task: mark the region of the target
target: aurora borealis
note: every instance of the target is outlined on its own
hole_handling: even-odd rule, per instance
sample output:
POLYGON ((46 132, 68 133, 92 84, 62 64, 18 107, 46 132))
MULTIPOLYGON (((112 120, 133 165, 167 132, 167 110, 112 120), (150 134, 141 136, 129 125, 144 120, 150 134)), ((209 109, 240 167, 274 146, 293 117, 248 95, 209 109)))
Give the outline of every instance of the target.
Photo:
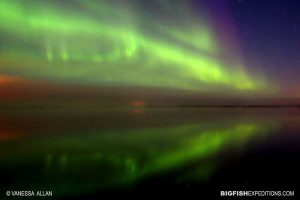
POLYGON ((54 1, 50 2, 24 1, 12 0, 14 1, 1 1, 0 5, 1 29, 1 37, 6 39, 1 41, 1 73, 9 75, 58 81, 70 81, 78 83, 109 84, 136 86, 149 86, 178 89, 185 89, 198 91, 205 90, 214 90, 214 88, 227 88, 250 91, 266 88, 266 83, 261 77, 249 75, 240 57, 229 57, 226 51, 230 51, 219 39, 216 29, 194 9, 191 1, 136 1, 132 0, 124 1, 54 1), (158 12, 149 12, 148 7, 158 12))
POLYGON ((50 191, 55 199, 98 199, 135 197, 175 197, 209 199, 222 196, 222 191, 292 191, 298 188, 300 177, 299 170, 300 136, 300 77, 300 0, 85 0, 0 0, 0 199, 16 199, 18 194, 25 194, 29 191, 50 191))

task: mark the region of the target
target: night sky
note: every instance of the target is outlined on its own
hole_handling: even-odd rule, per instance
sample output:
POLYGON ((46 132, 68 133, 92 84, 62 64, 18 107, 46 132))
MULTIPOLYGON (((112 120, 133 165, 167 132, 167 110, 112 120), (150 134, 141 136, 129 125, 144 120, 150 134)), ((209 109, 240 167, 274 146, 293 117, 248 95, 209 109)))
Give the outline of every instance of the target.
MULTIPOLYGON (((67 91, 71 85, 83 85, 95 87, 111 86, 156 88, 170 90, 191 91, 200 95, 208 92, 218 95, 239 95, 283 97, 299 97, 300 93, 297 87, 300 82, 300 39, 299 1, 293 0, 226 0, 222 1, 194 0, 183 1, 175 0, 154 0, 96 1, 92 0, 84 1, 59 0, 51 1, 25 1, 13 0, 0 2, 0 44, 0 72, 1 96, 9 97, 9 86, 20 87, 26 82, 44 82, 54 83, 59 89, 61 85, 68 84, 67 91)), ((35 84, 31 84, 24 93, 33 94, 37 92, 35 84)), ((47 84, 44 85, 42 94, 47 93, 47 84)))
POLYGON ((267 76, 279 82, 277 82, 282 88, 282 92, 288 96, 299 95, 298 85, 300 84, 300 28, 300 17, 299 13, 300 7, 300 2, 296 0, 290 0, 286 1, 278 0, 271 1, 265 0, 241 0, 239 1, 228 1, 229 12, 235 22, 236 27, 238 31, 238 37, 241 45, 243 57, 247 63, 255 65, 267 76))

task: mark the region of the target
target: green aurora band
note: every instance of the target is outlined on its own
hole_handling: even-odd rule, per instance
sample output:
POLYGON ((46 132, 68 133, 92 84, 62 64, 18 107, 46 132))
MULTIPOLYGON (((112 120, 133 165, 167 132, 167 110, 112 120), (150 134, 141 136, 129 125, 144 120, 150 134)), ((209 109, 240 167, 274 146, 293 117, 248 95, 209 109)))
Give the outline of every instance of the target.
POLYGON ((241 61, 223 57, 225 51, 217 40, 212 28, 201 17, 197 16, 187 1, 150 1, 157 10, 152 10, 144 5, 146 1, 127 0, 123 1, 108 1, 104 0, 96 1, 50 1, 46 2, 37 1, 2 0, 0 4, 0 35, 2 39, 0 53, 0 73, 29 77, 44 78, 53 80, 86 82, 100 84, 122 84, 136 86, 150 86, 180 89, 201 90, 213 87, 223 87, 241 90, 258 90, 267 86, 261 78, 251 79, 241 61))

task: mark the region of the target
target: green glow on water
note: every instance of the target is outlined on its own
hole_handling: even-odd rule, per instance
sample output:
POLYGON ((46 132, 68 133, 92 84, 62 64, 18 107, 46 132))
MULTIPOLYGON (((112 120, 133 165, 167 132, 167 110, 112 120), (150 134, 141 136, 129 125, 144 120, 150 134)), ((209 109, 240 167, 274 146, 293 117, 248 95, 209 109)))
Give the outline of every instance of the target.
POLYGON ((79 132, 74 135, 59 136, 28 140, 24 140, 21 144, 17 142, 18 146, 18 150, 13 152, 14 143, 2 149, 13 153, 9 155, 3 155, 1 160, 5 161, 6 165, 11 167, 22 166, 26 169, 26 166, 44 166, 43 176, 38 176, 39 172, 26 181, 33 184, 42 182, 55 190, 59 193, 66 194, 70 193, 69 188, 80 193, 81 183, 84 182, 88 190, 101 190, 109 188, 122 187, 129 187, 152 176, 167 173, 173 170, 183 169, 191 163, 198 162, 195 176, 190 174, 193 178, 197 177, 197 181, 207 181, 217 166, 217 162, 207 163, 208 158, 216 157, 228 147, 240 149, 252 137, 259 137, 269 129, 262 124, 242 122, 224 126, 214 126, 209 128, 204 124, 196 124, 159 128, 128 129, 124 130, 91 131, 79 132))

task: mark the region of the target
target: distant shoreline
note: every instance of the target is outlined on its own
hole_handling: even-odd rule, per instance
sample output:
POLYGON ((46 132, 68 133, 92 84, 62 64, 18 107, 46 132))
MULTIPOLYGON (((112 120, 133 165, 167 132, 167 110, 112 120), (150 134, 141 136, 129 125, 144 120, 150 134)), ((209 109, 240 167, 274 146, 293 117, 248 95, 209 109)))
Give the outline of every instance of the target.
POLYGON ((166 107, 167 108, 171 107, 178 108, 300 108, 300 105, 241 105, 243 106, 237 105, 227 105, 223 106, 215 105, 188 105, 170 106, 160 106, 150 105, 146 107, 155 108, 162 108, 166 107))
POLYGON ((13 109, 62 109, 66 108, 73 109, 86 109, 84 108, 91 109, 145 109, 150 108, 148 109, 155 108, 176 108, 180 109, 181 108, 242 108, 240 109, 247 108, 295 108, 300 109, 300 105, 147 105, 147 104, 142 106, 122 105, 113 105, 89 104, 82 105, 78 104, 25 104, 19 103, 21 104, 0 104, 0 110, 13 109))

